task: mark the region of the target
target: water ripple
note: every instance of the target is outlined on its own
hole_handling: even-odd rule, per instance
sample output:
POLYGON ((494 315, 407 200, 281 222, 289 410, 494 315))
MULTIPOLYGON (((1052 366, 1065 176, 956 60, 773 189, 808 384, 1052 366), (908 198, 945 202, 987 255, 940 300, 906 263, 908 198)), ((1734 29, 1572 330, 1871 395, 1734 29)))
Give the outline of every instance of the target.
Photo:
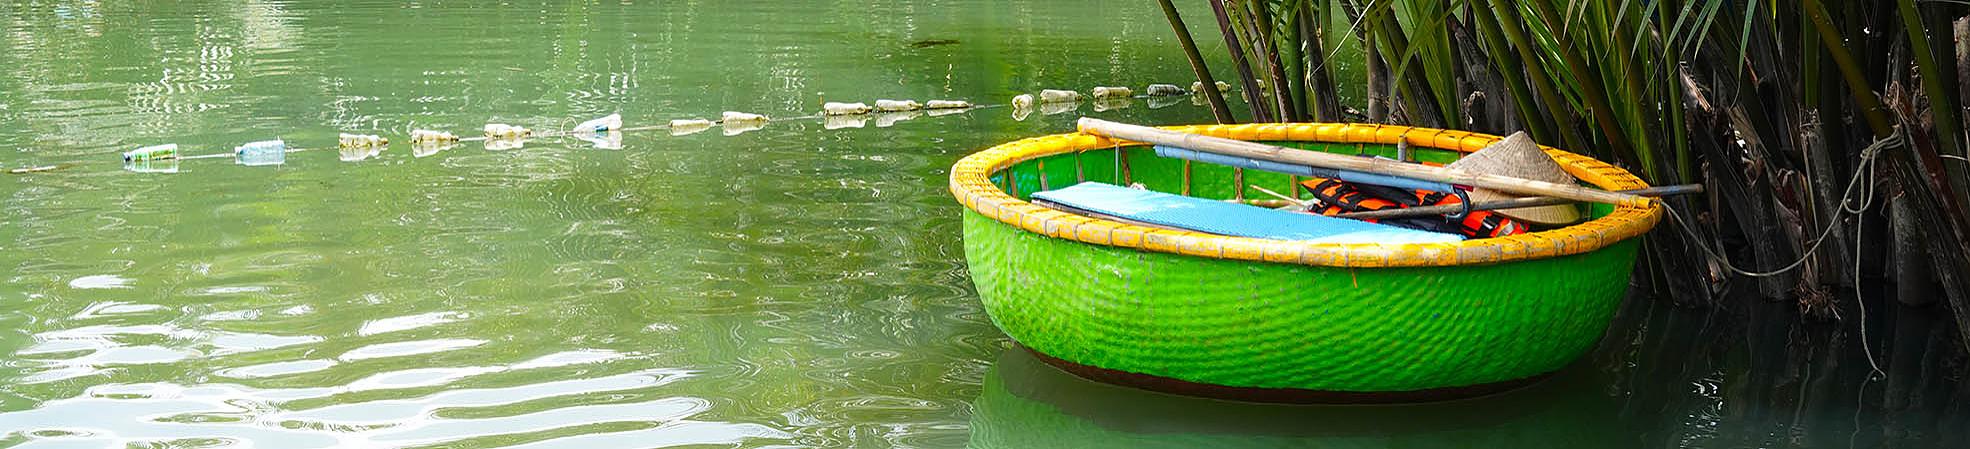
MULTIPOLYGON (((397 142, 361 162, 342 162, 332 146, 342 131, 400 138, 417 128, 474 136, 485 123, 509 123, 546 131, 612 112, 637 125, 744 110, 781 118, 811 114, 825 101, 944 97, 984 102, 1021 90, 1187 76, 1187 67, 1168 56, 1159 14, 1070 2, 941 2, 901 4, 636 2, 312 2, 248 0, 223 4, 134 2, 13 2, 0 14, 0 166, 75 163, 57 172, 0 178, 0 316, 0 446, 341 447, 947 447, 959 444, 989 357, 1006 343, 980 310, 962 265, 961 230, 941 172, 961 154, 1018 136, 1071 129, 1063 115, 1016 123, 1000 113, 876 121, 865 128, 828 130, 820 120, 779 119, 742 135, 626 133, 616 151, 565 138, 536 138, 502 151, 473 142, 430 154, 397 142), (273 138, 299 148, 279 167, 243 167, 222 158, 183 160, 174 174, 125 172, 114 156, 135 147, 175 142, 189 155, 222 154, 243 142, 273 138), (963 42, 933 51, 906 48, 928 38, 963 42), (1114 60, 1106 70, 1032 70, 1114 60), (1099 12, 1108 27, 1078 26, 1099 12)), ((1209 120, 1200 108, 1113 111, 1160 122, 1209 120)))

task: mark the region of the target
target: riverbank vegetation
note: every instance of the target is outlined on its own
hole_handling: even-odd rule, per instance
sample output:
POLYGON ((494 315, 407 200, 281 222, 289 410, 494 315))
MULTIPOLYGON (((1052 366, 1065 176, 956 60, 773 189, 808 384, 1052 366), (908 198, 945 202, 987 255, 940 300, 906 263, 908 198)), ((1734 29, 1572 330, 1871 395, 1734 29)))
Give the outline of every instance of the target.
POLYGON ((1676 213, 1653 233, 1646 256, 1649 284, 1663 296, 1685 304, 1716 304, 1727 291, 1753 291, 1768 299, 1794 301, 1807 317, 1840 319, 1859 311, 1857 298, 1894 297, 1903 305, 1952 314, 1957 342, 1970 347, 1970 183, 1966 176, 1966 129, 1970 129, 1970 8, 1963 2, 1896 0, 1873 2, 1677 0, 1209 0, 1212 18, 1185 17, 1167 0, 1160 1, 1220 121, 1364 121, 1469 130, 1502 135, 1523 129, 1542 142, 1583 152, 1629 168, 1655 184, 1704 183, 1708 195, 1667 201, 1676 213), (1368 83, 1364 111, 1343 106, 1333 74, 1338 47, 1349 41, 1363 50, 1368 83), (1192 36, 1184 20, 1214 22, 1230 56, 1237 96, 1226 102, 1193 39, 1218 38, 1205 33, 1192 36))

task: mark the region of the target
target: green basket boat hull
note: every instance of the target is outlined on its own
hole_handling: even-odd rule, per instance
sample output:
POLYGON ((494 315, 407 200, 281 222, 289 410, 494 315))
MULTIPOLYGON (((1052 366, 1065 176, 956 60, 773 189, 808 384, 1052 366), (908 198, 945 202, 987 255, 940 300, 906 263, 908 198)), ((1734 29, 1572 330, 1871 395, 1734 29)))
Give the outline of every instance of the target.
MULTIPOLYGON (((1141 144, 1082 134, 1061 134, 1010 142, 970 155, 953 165, 950 190, 964 206, 965 252, 975 286, 994 324, 1049 363, 1086 378, 1183 394, 1272 402, 1411 402, 1474 396, 1528 384, 1571 363, 1597 344, 1626 293, 1640 239, 1661 216, 1655 204, 1594 205, 1583 209, 1591 219, 1563 228, 1452 243, 1332 244, 1213 235, 1078 216, 1029 203, 1030 194, 1092 180, 1208 199, 1242 199, 1301 194, 1298 177, 1158 157, 1141 144)), ((1180 131, 1342 154, 1397 155, 1404 144, 1415 159, 1442 164, 1495 143, 1500 137, 1459 131, 1366 124, 1311 123, 1183 126, 1180 131)), ((1608 190, 1644 188, 1647 184, 1621 168, 1557 148, 1541 148, 1581 183, 1608 190)))
POLYGON ((1594 347, 1625 295, 1639 240, 1633 238, 1588 253, 1469 266, 1389 268, 1353 268, 1227 260, 1090 244, 1036 234, 967 210, 964 219, 965 254, 979 295, 993 322, 1019 343, 1057 360, 1111 374, 1106 380, 1136 378, 1138 386, 1209 386, 1254 390, 1257 394, 1238 398, 1318 402, 1439 399, 1482 394, 1558 370, 1594 347))

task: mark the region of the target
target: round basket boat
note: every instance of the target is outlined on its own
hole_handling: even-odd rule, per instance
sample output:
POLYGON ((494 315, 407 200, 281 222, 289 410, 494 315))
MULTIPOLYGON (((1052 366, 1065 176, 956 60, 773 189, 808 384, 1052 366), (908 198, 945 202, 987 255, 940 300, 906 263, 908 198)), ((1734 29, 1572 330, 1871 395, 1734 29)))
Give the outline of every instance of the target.
MULTIPOLYGON (((1029 194, 1093 180, 1201 198, 1238 199, 1253 185, 1279 192, 1300 192, 1295 177, 1158 157, 1148 146, 1084 134, 1061 134, 1006 143, 961 159, 951 173, 950 191, 964 204, 964 246, 971 275, 988 314, 999 328, 1049 363, 1086 378, 1174 393, 1263 402, 1417 402, 1483 395, 1528 384, 1572 362, 1598 342, 1625 293, 1641 236, 1661 218, 1657 206, 1589 206, 1587 222, 1528 234, 1447 243, 1339 244, 1234 237, 1157 228, 1066 213, 1027 202, 1029 194)), ((1411 127, 1347 124, 1253 124, 1175 127, 1171 130, 1334 153, 1395 155, 1403 141, 1415 160, 1446 163, 1501 139, 1497 136, 1411 127)), ((1629 172, 1590 158, 1543 147, 1569 173, 1586 184, 1611 191, 1648 187, 1629 172)))

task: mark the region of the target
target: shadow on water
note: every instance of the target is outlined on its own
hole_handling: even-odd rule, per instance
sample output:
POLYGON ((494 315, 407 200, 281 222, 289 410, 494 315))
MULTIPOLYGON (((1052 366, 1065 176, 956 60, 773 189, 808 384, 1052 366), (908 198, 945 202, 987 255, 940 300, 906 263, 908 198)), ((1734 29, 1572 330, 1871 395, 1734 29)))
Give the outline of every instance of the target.
POLYGON ((1412 447, 1509 448, 1627 448, 1632 447, 1795 448, 1970 447, 1970 390, 1962 373, 1964 362, 1938 310, 1870 302, 1868 352, 1857 338, 1859 310, 1847 310, 1848 322, 1824 323, 1800 320, 1790 303, 1743 301, 1714 308, 1687 308, 1643 297, 1630 298, 1598 349, 1547 380, 1524 389, 1463 401, 1397 406, 1300 406, 1240 403, 1166 395, 1093 382, 1056 370, 1018 346, 1004 352, 986 378, 972 417, 971 448, 1070 447, 1173 447, 1256 448, 1287 447, 1402 448, 1412 447), (1870 354, 1883 371, 1875 375, 1870 354))
POLYGON ((972 419, 971 448, 1086 447, 1142 448, 1409 447, 1492 447, 1547 448, 1609 447, 1620 445, 1623 432, 1616 431, 1619 403, 1604 394, 1587 374, 1572 369, 1537 385, 1509 393, 1462 401, 1400 406, 1301 406, 1239 403, 1166 395, 1093 382, 1056 370, 1021 348, 1007 349, 986 379, 972 419))

